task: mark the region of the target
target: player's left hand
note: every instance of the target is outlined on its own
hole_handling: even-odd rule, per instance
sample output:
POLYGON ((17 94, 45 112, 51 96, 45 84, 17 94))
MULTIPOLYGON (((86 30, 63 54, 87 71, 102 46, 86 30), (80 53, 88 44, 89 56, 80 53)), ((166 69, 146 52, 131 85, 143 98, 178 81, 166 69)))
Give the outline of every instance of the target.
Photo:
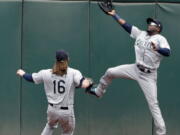
POLYGON ((114 9, 114 4, 113 6, 112 1, 107 1, 109 2, 98 2, 98 4, 100 8, 105 14, 110 15, 111 15, 110 12, 112 12, 114 9))
POLYGON ((113 10, 107 13, 110 15, 113 16, 117 13, 115 12, 117 11, 113 10))
POLYGON ((17 70, 17 73, 16 74, 22 77, 25 73, 25 71, 21 69, 17 70))
POLYGON ((85 79, 82 84, 82 87, 86 89, 87 89, 91 88, 93 84, 93 80, 90 78, 85 78, 85 79))

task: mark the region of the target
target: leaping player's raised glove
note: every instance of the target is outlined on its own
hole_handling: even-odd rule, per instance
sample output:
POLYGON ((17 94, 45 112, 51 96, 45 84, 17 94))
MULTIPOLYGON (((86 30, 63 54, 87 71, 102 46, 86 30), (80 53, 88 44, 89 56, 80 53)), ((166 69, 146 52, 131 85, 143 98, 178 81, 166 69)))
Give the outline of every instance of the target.
POLYGON ((103 2, 98 2, 98 4, 100 8, 105 14, 109 15, 108 12, 112 12, 110 11, 114 10, 114 7, 112 3, 112 0, 107 0, 103 2))

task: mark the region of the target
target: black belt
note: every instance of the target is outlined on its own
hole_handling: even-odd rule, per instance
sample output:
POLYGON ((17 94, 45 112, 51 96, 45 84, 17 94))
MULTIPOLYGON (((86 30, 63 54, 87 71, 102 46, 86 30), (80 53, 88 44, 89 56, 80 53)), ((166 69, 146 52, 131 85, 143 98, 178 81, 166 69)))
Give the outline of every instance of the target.
POLYGON ((146 73, 150 73, 153 72, 149 69, 141 65, 137 64, 138 69, 143 72, 146 73))
MULTIPOLYGON (((64 110, 68 110, 68 107, 65 107, 61 106, 60 109, 64 110)), ((49 105, 53 107, 54 105, 55 104, 49 103, 49 105)))

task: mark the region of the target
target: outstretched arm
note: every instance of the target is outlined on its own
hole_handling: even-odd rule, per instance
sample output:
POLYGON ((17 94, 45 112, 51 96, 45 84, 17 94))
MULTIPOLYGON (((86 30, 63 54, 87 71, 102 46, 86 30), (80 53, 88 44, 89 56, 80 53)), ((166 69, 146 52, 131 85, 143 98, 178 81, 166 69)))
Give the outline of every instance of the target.
POLYGON ((23 77, 26 81, 33 82, 34 82, 34 81, 31 74, 26 73, 24 70, 20 69, 16 71, 18 72, 16 74, 21 77, 23 77))
POLYGON ((131 34, 132 27, 133 26, 129 24, 117 14, 115 10, 113 10, 110 12, 107 13, 112 16, 125 30, 130 34, 131 34))

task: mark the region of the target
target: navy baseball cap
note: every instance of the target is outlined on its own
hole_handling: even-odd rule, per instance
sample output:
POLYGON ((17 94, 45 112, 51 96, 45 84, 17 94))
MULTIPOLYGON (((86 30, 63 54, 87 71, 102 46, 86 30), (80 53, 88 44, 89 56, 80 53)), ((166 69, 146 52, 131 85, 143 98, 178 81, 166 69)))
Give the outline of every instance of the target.
POLYGON ((147 18, 146 22, 148 23, 146 24, 150 24, 152 22, 156 24, 156 26, 160 28, 160 32, 161 32, 163 27, 161 22, 159 20, 151 18, 147 18))
POLYGON ((63 50, 59 50, 57 51, 56 52, 56 59, 57 61, 61 61, 68 60, 69 57, 67 52, 63 50))

